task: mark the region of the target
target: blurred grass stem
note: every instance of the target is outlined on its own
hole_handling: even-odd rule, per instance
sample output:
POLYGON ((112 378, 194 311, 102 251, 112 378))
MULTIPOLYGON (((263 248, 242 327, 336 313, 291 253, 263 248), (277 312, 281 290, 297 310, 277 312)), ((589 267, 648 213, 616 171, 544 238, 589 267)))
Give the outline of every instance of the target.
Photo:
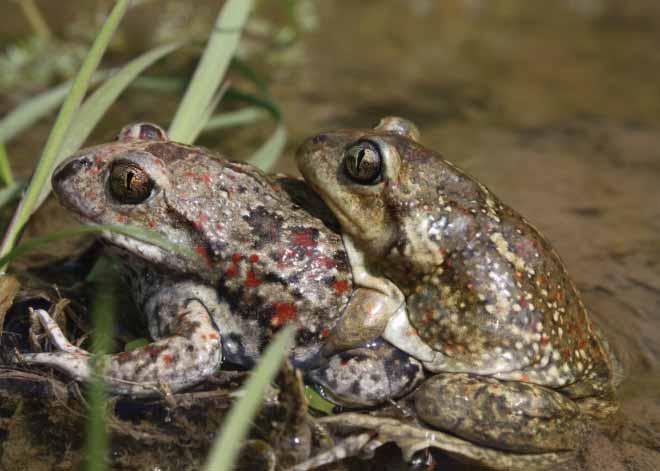
POLYGON ((39 38, 45 42, 52 40, 53 35, 49 27, 34 0, 18 0, 18 3, 26 19, 34 32, 39 38))
MULTIPOLYGON (((90 80, 102 57, 128 6, 128 0, 118 0, 96 38, 73 83, 70 92, 62 106, 46 143, 44 150, 35 170, 26 192, 14 214, 0 247, 0 257, 6 255, 14 246, 25 224, 37 207, 36 203, 40 197, 43 188, 53 169, 57 155, 64 140, 68 129, 80 105, 87 90, 90 80)), ((0 273, 4 272, 6 267, 0 265, 0 273)))

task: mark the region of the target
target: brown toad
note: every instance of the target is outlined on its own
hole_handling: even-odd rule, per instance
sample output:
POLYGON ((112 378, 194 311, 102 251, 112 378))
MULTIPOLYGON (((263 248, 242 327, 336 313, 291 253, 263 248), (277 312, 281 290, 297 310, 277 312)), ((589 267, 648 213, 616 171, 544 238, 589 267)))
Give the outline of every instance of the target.
MULTIPOLYGON (((583 441, 588 415, 604 416, 615 409, 614 391, 621 378, 620 367, 603 336, 591 320, 557 253, 528 221, 496 198, 486 187, 418 142, 419 134, 412 122, 389 116, 373 130, 348 129, 318 134, 302 144, 296 159, 304 177, 333 211, 340 222, 356 285, 379 292, 394 307, 382 315, 383 338, 422 361, 425 368, 436 373, 414 393, 417 412, 425 422, 486 447, 531 454, 574 450, 583 441)), ((346 348, 333 340, 344 335, 339 325, 327 341, 326 354, 346 348)), ((343 320, 345 324, 359 325, 359 310, 348 308, 353 320, 343 320)))
MULTIPOLYGON (((157 394, 163 390, 178 390, 206 379, 224 363, 250 368, 273 333, 291 321, 298 326, 291 362, 301 368, 335 400, 346 405, 372 405, 405 393, 422 377, 421 364, 379 338, 322 362, 318 353, 355 291, 341 238, 312 213, 324 211, 315 206, 314 194, 298 178, 268 177, 250 165, 231 162, 202 148, 171 142, 159 127, 145 123, 126 127, 115 142, 81 150, 57 168, 53 177, 53 188, 61 203, 73 212, 84 224, 113 224, 153 231, 166 241, 185 250, 176 251, 140 239, 127 233, 103 232, 102 237, 121 262, 121 268, 136 304, 145 318, 154 342, 136 350, 106 356, 104 376, 112 393, 140 395, 157 394), (309 212, 294 201, 306 204, 309 212)), ((56 367, 79 381, 90 376, 89 353, 70 344, 45 310, 36 311, 59 351, 21 355, 24 361, 56 367)))

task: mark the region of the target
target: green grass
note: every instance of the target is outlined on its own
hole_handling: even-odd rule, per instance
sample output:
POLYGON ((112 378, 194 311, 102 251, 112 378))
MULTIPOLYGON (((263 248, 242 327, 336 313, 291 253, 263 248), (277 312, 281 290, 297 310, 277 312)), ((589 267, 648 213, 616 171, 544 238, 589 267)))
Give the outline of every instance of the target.
POLYGON ((241 391, 242 395, 239 401, 233 406, 224 422, 220 434, 214 443, 203 471, 224 471, 231 470, 240 450, 241 445, 249 430, 250 425, 263 399, 266 388, 274 379, 291 345, 295 331, 293 325, 289 325, 278 333, 273 341, 268 346, 250 377, 241 391))
POLYGON ((208 110, 224 76, 231 60, 235 53, 243 29, 253 5, 253 0, 228 0, 218 15, 214 28, 187 90, 175 115, 169 130, 169 135, 172 140, 191 144, 193 140, 198 118, 202 115, 210 116, 212 112, 208 110))
POLYGON ((158 233, 135 226, 123 225, 86 225, 84 226, 78 226, 51 233, 45 236, 32 238, 22 243, 15 247, 8 253, 0 258, 0 266, 6 265, 15 259, 35 250, 41 247, 49 245, 53 242, 87 234, 99 234, 106 231, 120 234, 152 244, 162 248, 171 253, 175 253, 187 258, 198 258, 199 256, 196 252, 180 245, 171 243, 158 233))
MULTIPOLYGON (((60 105, 66 98, 71 88, 72 81, 68 81, 37 95, 27 100, 0 120, 0 142, 4 143, 8 142, 16 136, 29 128, 42 118, 48 115, 60 105)), ((97 71, 91 78, 90 83, 93 84, 108 77, 112 71, 97 71)))
MULTIPOLYGON (((50 191, 50 176, 57 163, 80 147, 117 97, 128 86, 150 65, 178 48, 180 44, 163 45, 138 57, 120 69, 111 71, 95 71, 128 6, 128 0, 118 0, 96 38, 75 79, 45 92, 25 103, 0 121, 0 176, 5 186, 0 192, 0 206, 15 197, 22 186, 14 180, 4 147, 5 143, 62 104, 25 194, 20 202, 0 247, 0 273, 12 260, 48 243, 84 234, 112 231, 133 237, 189 257, 197 254, 169 243, 158 234, 130 226, 90 226, 76 227, 16 244, 25 225, 50 191), (102 80, 106 81, 83 103, 89 84, 102 80)), ((228 0, 221 10, 200 60, 170 127, 170 138, 192 144, 201 132, 225 127, 252 124, 271 116, 277 123, 272 135, 253 155, 250 162, 266 170, 272 166, 286 144, 286 133, 279 108, 268 96, 266 85, 249 66, 234 57, 246 22, 253 5, 253 0, 228 0), (232 60, 236 70, 256 86, 258 94, 233 90, 221 85, 232 60), (225 93, 251 105, 241 110, 214 114, 225 93)), ((209 455, 205 470, 225 470, 231 468, 262 400, 266 388, 273 380, 292 343, 294 328, 290 326, 281 331, 267 349, 250 378, 241 391, 241 398, 232 409, 209 455)), ((88 385, 88 396, 90 408, 86 439, 86 465, 88 470, 101 471, 107 468, 108 438, 105 431, 105 411, 106 397, 102 381, 98 377, 88 385)), ((92 311, 94 320, 93 353, 99 355, 108 351, 108 343, 113 333, 112 324, 114 305, 112 290, 106 287, 99 290, 92 311)), ((169 91, 181 81, 152 80, 142 80, 142 85, 155 91, 169 91)))
POLYGON ((5 145, 0 140, 0 178, 5 186, 10 187, 16 184, 15 180, 13 176, 9 162, 9 159, 7 154, 5 145))
POLYGON ((104 283, 99 288, 96 294, 92 311, 93 328, 91 349, 93 366, 93 378, 88 384, 86 390, 89 407, 89 414, 86 432, 85 455, 86 467, 87 471, 103 471, 107 469, 106 463, 108 454, 109 442, 105 424, 107 396, 100 366, 99 360, 110 351, 112 340, 115 306, 114 284, 104 283))
MULTIPOLYGON (((94 73, 102 57, 128 6, 128 0, 118 0, 105 23, 102 27, 80 69, 62 106, 45 145, 42 155, 38 162, 29 185, 11 221, 0 247, 0 257, 6 255, 14 246, 25 224, 38 206, 38 201, 55 165, 55 161, 68 129, 82 101, 94 73)), ((0 264, 0 273, 6 268, 0 264)))

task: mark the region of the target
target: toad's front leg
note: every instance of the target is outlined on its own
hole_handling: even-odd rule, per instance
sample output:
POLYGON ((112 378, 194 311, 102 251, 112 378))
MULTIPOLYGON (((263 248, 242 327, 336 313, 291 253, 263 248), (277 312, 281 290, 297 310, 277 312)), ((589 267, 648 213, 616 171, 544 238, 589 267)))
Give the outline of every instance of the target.
MULTIPOLYGON (((159 340, 134 350, 111 355, 104 355, 101 360, 101 372, 110 392, 117 394, 127 394, 141 396, 157 395, 167 390, 176 391, 199 382, 210 376, 220 367, 222 359, 221 336, 205 306, 199 300, 191 299, 182 306, 171 326, 171 336, 159 340)), ((58 369, 78 381, 88 381, 92 374, 92 354, 69 343, 53 319, 43 310, 34 311, 59 352, 22 354, 19 359, 25 363, 44 365, 58 369)))

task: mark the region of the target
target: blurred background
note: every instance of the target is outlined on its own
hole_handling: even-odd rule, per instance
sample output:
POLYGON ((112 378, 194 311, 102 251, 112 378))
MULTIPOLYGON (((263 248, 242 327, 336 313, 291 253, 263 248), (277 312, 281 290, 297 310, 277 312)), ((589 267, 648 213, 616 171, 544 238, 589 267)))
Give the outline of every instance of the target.
MULTIPOLYGON (((289 139, 274 171, 296 172, 292 153, 306 136, 337 127, 371 127, 385 115, 399 115, 413 120, 421 129, 423 143, 470 172, 541 229, 562 256, 598 321, 622 357, 628 376, 622 389, 623 405, 618 421, 619 433, 596 437, 584 460, 589 469, 660 469, 660 147, 660 3, 655 0, 558 0, 552 3, 538 0, 335 0, 260 0, 239 47, 240 64, 229 71, 235 93, 221 103, 220 111, 240 109, 246 101, 242 94, 264 86, 283 117, 289 139)), ((177 38, 193 42, 148 70, 142 79, 124 93, 89 139, 88 145, 111 140, 123 125, 143 119, 168 126, 222 1, 134 1, 104 59, 103 67, 122 64, 144 51, 177 38)), ((5 0, 0 9, 0 118, 31 96, 72 78, 112 3, 108 1, 36 1, 44 23, 32 21, 18 2, 5 0)), ((273 121, 266 119, 249 125, 207 132, 197 141, 234 159, 247 158, 273 131, 273 121)), ((6 144, 15 175, 24 179, 29 176, 50 129, 54 113, 6 144)), ((49 201, 31 222, 29 235, 42 234, 73 223, 55 201, 49 201)), ((11 212, 4 207, 0 224, 5 225, 11 212)))

